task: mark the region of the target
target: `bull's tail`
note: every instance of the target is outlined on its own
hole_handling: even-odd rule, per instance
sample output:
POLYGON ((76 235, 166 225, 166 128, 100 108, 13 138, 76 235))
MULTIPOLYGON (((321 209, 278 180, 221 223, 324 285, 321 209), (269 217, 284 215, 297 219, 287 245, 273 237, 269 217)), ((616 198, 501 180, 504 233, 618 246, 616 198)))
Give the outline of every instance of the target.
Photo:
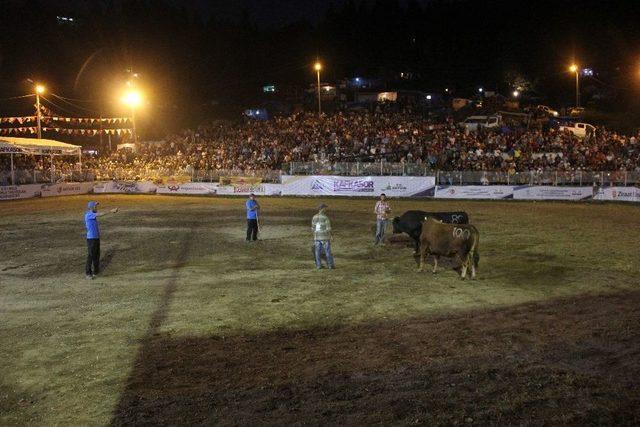
POLYGON ((479 254, 479 233, 477 229, 473 226, 472 236, 471 234, 472 241, 468 256, 468 266, 473 267, 472 271, 477 270, 479 262, 480 255, 479 254))

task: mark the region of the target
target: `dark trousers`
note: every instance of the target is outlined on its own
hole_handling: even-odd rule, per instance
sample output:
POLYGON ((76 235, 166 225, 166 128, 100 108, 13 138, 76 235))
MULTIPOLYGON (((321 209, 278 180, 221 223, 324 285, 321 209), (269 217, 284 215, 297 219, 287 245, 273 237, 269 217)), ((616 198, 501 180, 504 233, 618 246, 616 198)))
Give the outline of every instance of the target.
POLYGON ((247 219, 247 227, 246 240, 248 241, 253 240, 253 241, 257 240, 258 228, 258 223, 257 219, 247 219))
POLYGON ((86 275, 98 274, 100 270, 99 264, 100 262, 100 239, 87 239, 88 252, 85 271, 86 275), (91 270, 93 265, 93 271, 91 270))

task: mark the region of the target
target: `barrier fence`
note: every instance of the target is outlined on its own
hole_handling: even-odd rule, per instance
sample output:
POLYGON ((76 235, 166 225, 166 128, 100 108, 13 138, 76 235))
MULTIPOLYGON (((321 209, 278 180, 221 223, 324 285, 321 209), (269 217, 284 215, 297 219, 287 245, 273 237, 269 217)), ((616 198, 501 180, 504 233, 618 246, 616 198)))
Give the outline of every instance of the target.
POLYGON ((254 170, 226 169, 222 170, 164 169, 133 169, 116 168, 106 171, 102 170, 62 171, 39 170, 15 169, 14 181, 9 173, 0 170, 0 185, 15 185, 116 180, 121 181, 148 181, 157 182, 171 180, 198 182, 219 182, 221 177, 239 176, 260 178, 264 183, 280 183, 283 175, 336 175, 349 177, 364 176, 435 176, 437 185, 526 185, 571 186, 636 186, 640 184, 640 171, 529 171, 512 173, 491 171, 437 171, 420 164, 379 162, 375 163, 338 163, 328 164, 317 162, 293 162, 284 166, 283 171, 266 169, 254 170))
POLYGON ((291 162, 282 169, 289 175, 326 175, 363 176, 436 176, 436 184, 447 185, 531 185, 578 186, 587 185, 632 186, 640 183, 640 171, 528 171, 511 173, 490 171, 439 171, 427 164, 407 163, 394 163, 381 161, 365 163, 355 162, 291 162))
POLYGON ((640 172, 627 171, 531 171, 510 173, 506 172, 478 171, 437 171, 436 176, 436 182, 440 185, 532 185, 567 186, 633 186, 640 183, 640 172))
POLYGON ((41 184, 63 182, 81 182, 94 181, 96 178, 94 171, 90 170, 77 171, 77 170, 52 171, 48 169, 15 169, 13 179, 10 171, 0 171, 0 186, 7 185, 41 184))
POLYGON ((317 196, 376 197, 383 193, 393 198, 420 197, 451 199, 493 199, 540 200, 604 200, 640 202, 640 187, 631 186, 565 185, 476 185, 436 184, 436 176, 356 176, 352 177, 335 175, 281 175, 281 183, 268 183, 244 180, 219 182, 171 182, 161 183, 149 181, 119 180, 13 185, 0 186, 0 200, 7 200, 64 195, 95 193, 213 195, 246 195, 254 193, 260 196, 317 196))

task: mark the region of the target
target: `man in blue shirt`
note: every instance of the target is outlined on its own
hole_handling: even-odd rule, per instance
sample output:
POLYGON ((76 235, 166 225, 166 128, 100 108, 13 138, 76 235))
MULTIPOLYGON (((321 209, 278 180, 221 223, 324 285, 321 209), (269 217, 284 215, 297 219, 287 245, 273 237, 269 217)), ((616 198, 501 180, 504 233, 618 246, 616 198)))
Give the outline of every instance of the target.
POLYGON ((118 208, 115 208, 108 212, 98 213, 97 210, 98 202, 94 201, 90 201, 88 204, 88 209, 85 213, 85 222, 88 253, 85 272, 88 279, 93 279, 100 271, 99 265, 100 259, 100 233, 97 218, 108 214, 109 212, 114 213, 118 212, 118 208))
POLYGON ((258 225, 260 206, 255 199, 255 194, 251 192, 249 200, 246 201, 247 219, 247 226, 246 241, 248 242, 257 240, 258 229, 258 225))

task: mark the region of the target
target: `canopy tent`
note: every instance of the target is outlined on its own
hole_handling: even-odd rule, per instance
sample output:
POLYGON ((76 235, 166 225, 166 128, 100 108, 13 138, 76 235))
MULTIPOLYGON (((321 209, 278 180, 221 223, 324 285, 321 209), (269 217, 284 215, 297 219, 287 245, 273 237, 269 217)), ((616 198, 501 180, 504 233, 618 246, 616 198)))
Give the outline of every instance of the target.
MULTIPOLYGON (((26 154, 46 156, 51 156, 52 160, 53 156, 78 155, 78 159, 80 163, 82 162, 81 153, 81 147, 74 145, 54 140, 48 139, 23 138, 19 137, 0 137, 0 154, 10 154, 11 158, 11 171, 12 183, 15 183, 14 162, 13 158, 15 154, 26 154)), ((53 173, 53 161, 51 163, 53 173)))

